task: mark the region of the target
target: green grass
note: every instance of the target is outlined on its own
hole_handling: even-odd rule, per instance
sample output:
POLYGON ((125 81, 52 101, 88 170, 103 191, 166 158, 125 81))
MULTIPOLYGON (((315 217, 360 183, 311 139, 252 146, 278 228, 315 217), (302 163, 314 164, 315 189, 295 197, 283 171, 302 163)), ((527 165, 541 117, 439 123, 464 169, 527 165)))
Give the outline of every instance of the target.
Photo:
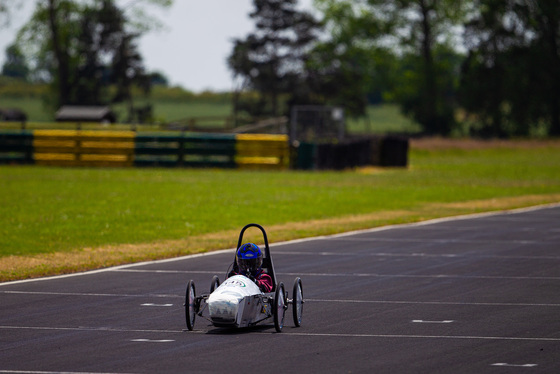
MULTIPOLYGON (((228 103, 202 102, 194 101, 190 102, 172 101, 161 100, 153 102, 153 114, 155 122, 166 123, 184 120, 192 118, 209 117, 227 117, 231 115, 231 105, 228 103)), ((126 118, 126 110, 125 105, 116 105, 115 110, 120 120, 126 118)), ((224 124, 224 120, 218 119, 210 122, 210 124, 219 126, 224 124)), ((200 124, 204 126, 204 121, 200 124)))
POLYGON ((203 117, 207 116, 212 117, 226 117, 231 115, 231 105, 227 103, 198 103, 196 102, 185 104, 174 102, 166 102, 162 101, 156 103, 155 110, 155 114, 156 118, 162 118, 166 121, 174 121, 194 117, 203 117))
MULTIPOLYGON (((436 207, 440 204, 531 195, 560 194, 560 149, 557 145, 528 149, 519 147, 464 150, 413 150, 410 155, 410 168, 375 170, 369 173, 353 171, 341 172, 276 172, 229 170, 158 169, 99 169, 22 166, 0 166, 0 257, 71 251, 78 249, 129 243, 142 243, 184 238, 225 230, 238 230, 248 222, 258 222, 265 226, 391 211, 407 210, 411 213, 404 221, 422 219, 426 214, 426 204, 436 207)), ((435 209, 427 214, 432 217, 450 213, 435 209)), ((485 210, 481 207, 467 211, 485 210)))
MULTIPOLYGON (((368 107, 367 116, 363 118, 347 118, 347 131, 353 134, 416 133, 420 131, 419 125, 402 115, 397 105, 390 104, 382 104, 368 107)), ((189 101, 153 100, 154 120, 158 123, 166 123, 184 120, 189 118, 214 117, 227 117, 231 115, 231 103, 223 101, 222 102, 197 100, 189 101)), ((54 114, 47 112, 44 107, 41 99, 36 97, 24 97, 20 98, 2 97, 0 101, 0 107, 5 108, 15 107, 20 108, 27 113, 29 122, 48 122, 49 127, 54 120, 54 114)), ((124 121, 127 117, 125 104, 120 104, 113 107, 120 121, 124 121)), ((226 125, 223 120, 213 120, 211 121, 198 121, 197 126, 212 126, 217 127, 226 125)), ((0 128, 19 128, 20 124, 0 124, 0 128)), ((155 130, 151 126, 141 126, 137 129, 155 130)), ((32 128, 40 128, 42 124, 33 124, 32 128)))
POLYGON ((398 106, 393 104, 380 104, 378 105, 370 105, 367 109, 366 117, 360 118, 347 118, 347 132, 355 134, 375 134, 398 133, 419 133, 421 129, 420 125, 412 120, 402 115, 398 106))
POLYGON ((54 114, 49 113, 44 107, 43 102, 40 98, 32 97, 8 97, 4 96, 0 98, 0 108, 19 108, 25 112, 29 121, 50 122, 54 121, 54 114))
MULTIPOLYGON (((203 102, 195 101, 187 102, 160 100, 153 103, 154 117, 158 122, 171 122, 188 118, 197 117, 226 117, 231 115, 231 106, 229 103, 203 102)), ((54 122, 54 114, 50 113, 46 111, 41 98, 31 97, 16 98, 12 97, 2 97, 0 100, 0 108, 20 108, 27 114, 29 122, 54 122)), ((120 104, 113 107, 120 121, 126 119, 126 104, 120 104)))

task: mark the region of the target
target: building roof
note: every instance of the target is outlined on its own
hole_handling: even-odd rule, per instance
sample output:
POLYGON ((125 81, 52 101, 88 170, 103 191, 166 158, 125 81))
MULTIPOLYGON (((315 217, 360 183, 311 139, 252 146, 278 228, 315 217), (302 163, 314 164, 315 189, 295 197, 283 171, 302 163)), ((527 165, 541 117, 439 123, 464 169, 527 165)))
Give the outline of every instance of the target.
POLYGON ((115 122, 115 115, 108 106, 62 106, 56 113, 55 117, 57 121, 74 121, 97 122, 102 122, 106 121, 111 122, 115 122))

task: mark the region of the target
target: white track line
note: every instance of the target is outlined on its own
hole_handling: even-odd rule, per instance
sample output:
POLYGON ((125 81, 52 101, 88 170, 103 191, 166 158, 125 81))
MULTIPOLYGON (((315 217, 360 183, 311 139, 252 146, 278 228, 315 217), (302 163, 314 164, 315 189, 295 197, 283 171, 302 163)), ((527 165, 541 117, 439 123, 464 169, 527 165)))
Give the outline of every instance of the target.
MULTIPOLYGON (((416 335, 394 334, 360 334, 338 333, 323 333, 289 332, 285 331, 277 335, 282 336, 328 337, 340 338, 344 337, 349 338, 379 338, 422 339, 449 339, 472 340, 532 341, 541 341, 560 342, 560 338, 534 337, 519 337, 497 336, 479 336, 457 335, 416 335)), ((9 326, 0 326, 0 329, 9 330, 31 330, 60 331, 108 332, 154 333, 163 334, 180 334, 184 333, 191 334, 207 334, 207 331, 202 330, 198 330, 186 332, 182 330, 134 330, 107 328, 83 327, 43 327, 9 326)), ((255 333, 262 334, 272 334, 269 332, 264 332, 255 330, 255 333)))
POLYGON ((60 296, 76 296, 99 297, 111 297, 134 298, 143 298, 147 299, 152 298, 177 298, 179 297, 184 298, 184 295, 158 294, 123 294, 101 293, 86 293, 64 292, 37 291, 13 291, 10 290, 6 291, 0 291, 0 294, 14 294, 37 295, 60 296))
MULTIPOLYGON (((358 304, 400 304, 423 305, 458 306, 509 306, 532 307, 560 307, 560 304, 552 303, 516 303, 496 302, 492 303, 488 302, 462 302, 440 301, 417 301, 395 300, 367 300, 337 299, 312 299, 306 298, 304 302, 331 303, 358 304)), ((89 293, 77 293, 26 291, 0 291, 0 294, 14 294, 37 295, 60 296, 68 296, 99 297, 142 298, 146 299, 153 298, 175 298, 184 299, 184 295, 154 294, 141 294, 137 295, 131 294, 111 294, 89 293)))
MULTIPOLYGON (((511 259, 534 260, 560 260, 560 256, 554 256, 548 255, 544 256, 526 255, 489 255, 478 253, 462 253, 460 254, 444 253, 439 254, 435 253, 428 253, 416 252, 408 253, 404 252, 400 253, 374 252, 369 252, 364 251, 360 252, 344 252, 345 257, 355 256, 362 257, 395 257, 432 258, 475 259, 479 258, 484 259, 492 258, 495 259, 511 259)), ((274 255, 274 257, 283 256, 326 256, 341 256, 341 254, 336 252, 329 252, 325 251, 321 252, 289 251, 277 251, 274 255)), ((118 268, 110 271, 129 271, 130 268, 122 269, 118 268)), ((145 271, 161 272, 165 272, 165 270, 161 271, 154 269, 148 269, 145 271)), ((549 243, 552 245, 558 246, 558 243, 549 243)), ((136 270, 140 271, 140 269, 132 269, 132 272, 136 270)), ((221 270, 217 273, 222 273, 225 271, 221 270)))
MULTIPOLYGON (((439 274, 428 275, 406 274, 390 274, 368 273, 285 273, 277 273, 277 275, 289 276, 332 277, 363 277, 386 278, 422 278, 445 279, 483 279, 506 280, 560 280, 560 276, 556 277, 552 276, 548 277, 512 276, 469 275, 439 274)), ((116 269, 112 271, 119 272, 146 273, 158 273, 181 274, 218 274, 218 272, 210 271, 165 270, 136 269, 116 269)))
MULTIPOLYGON (((408 253, 404 252, 400 253, 374 252, 345 252, 343 256, 376 257, 395 257, 399 258, 403 257, 424 258, 442 258, 465 259, 511 259, 534 260, 560 260, 560 256, 552 256, 548 255, 544 256, 526 255, 490 255, 478 253, 462 253, 458 254, 446 253, 428 253, 416 252, 408 253)), ((275 257, 284 255, 299 256, 341 256, 341 254, 336 252, 313 252, 291 251, 282 251, 275 253, 275 257)), ((552 244, 558 245, 558 243, 549 243, 552 244)))
POLYGON ((495 340, 518 341, 543 341, 560 342, 560 338, 532 337, 510 337, 488 336, 480 336, 434 335, 414 335, 392 334, 347 334, 325 333, 307 333, 287 332, 280 335, 301 336, 328 337, 334 337, 338 338, 343 337, 370 338, 394 338, 431 339, 451 339, 474 340, 495 340))
POLYGON ((32 371, 12 370, 0 370, 0 373, 24 374, 126 374, 124 373, 112 373, 92 372, 80 372, 58 371, 32 371))
POLYGON ((499 280, 560 280, 560 277, 541 277, 519 276, 492 276, 482 275, 478 276, 445 274, 423 275, 407 274, 387 274, 365 273, 354 273, 356 274, 348 273, 334 274, 326 273, 278 273, 279 275, 298 276, 338 277, 365 277, 388 278, 401 278, 424 279, 476 279, 499 280))
POLYGON ((434 239, 412 238, 389 238, 378 237, 374 238, 333 238, 333 240, 339 240, 359 242, 395 242, 418 243, 457 244, 511 244, 532 245, 536 244, 543 245, 552 245, 558 243, 535 240, 479 240, 457 239, 434 239))
MULTIPOLYGON (((560 203, 552 203, 517 209, 496 211, 464 215, 434 219, 419 222, 378 227, 370 229, 356 230, 338 234, 313 237, 275 243, 274 246, 278 246, 324 239, 337 238, 359 234, 383 231, 396 228, 424 226, 444 222, 470 219, 500 215, 507 214, 505 215, 534 211, 550 208, 560 207, 560 203)), ((87 275, 146 265, 160 263, 179 261, 191 258, 221 254, 233 251, 235 248, 230 248, 221 250, 160 260, 128 264, 115 267, 106 268, 84 272, 61 275, 56 276, 30 279, 0 283, 0 287, 23 283, 42 281, 87 275)))
POLYGON ((0 325, 0 330, 25 330, 48 331, 73 331, 96 332, 115 332, 122 333, 120 332, 131 333, 158 333, 174 334, 183 333, 183 330, 164 330, 142 329, 126 329, 122 328, 102 327, 87 327, 83 326, 77 327, 58 327, 36 326, 5 326, 0 325))
POLYGON ((424 305, 458 306, 508 306, 531 307, 560 307, 560 304, 554 303, 515 303, 495 302, 491 303, 487 302, 459 302, 425 301, 413 301, 391 300, 353 300, 331 299, 307 299, 306 297, 305 302, 334 303, 355 304, 401 304, 424 305))
POLYGON ((166 343, 175 342, 175 340, 169 339, 162 339, 158 340, 154 339, 132 339, 129 341, 134 342, 139 342, 158 343, 166 343))

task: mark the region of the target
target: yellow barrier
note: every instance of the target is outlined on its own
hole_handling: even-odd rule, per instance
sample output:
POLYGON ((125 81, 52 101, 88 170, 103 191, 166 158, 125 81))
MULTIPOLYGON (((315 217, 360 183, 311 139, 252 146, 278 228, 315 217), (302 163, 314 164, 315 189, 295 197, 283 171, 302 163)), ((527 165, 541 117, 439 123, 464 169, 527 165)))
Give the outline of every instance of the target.
POLYGON ((236 151, 235 162, 239 168, 260 169, 266 168, 271 169, 285 169, 289 167, 289 154, 288 135, 248 134, 238 134, 236 137, 236 151))
POLYGON ((134 141, 135 133, 131 131, 97 131, 75 130, 35 130, 33 141, 35 163, 41 165, 72 166, 133 166, 135 142, 134 141))
MULTIPOLYGON (((135 157, 135 145, 136 133, 132 131, 103 131, 81 130, 33 130, 33 159, 36 164, 43 165, 66 166, 133 166, 135 157)), ((245 169, 288 169, 290 152, 287 135, 249 134, 237 134, 235 138, 235 154, 234 161, 237 167, 245 169)))

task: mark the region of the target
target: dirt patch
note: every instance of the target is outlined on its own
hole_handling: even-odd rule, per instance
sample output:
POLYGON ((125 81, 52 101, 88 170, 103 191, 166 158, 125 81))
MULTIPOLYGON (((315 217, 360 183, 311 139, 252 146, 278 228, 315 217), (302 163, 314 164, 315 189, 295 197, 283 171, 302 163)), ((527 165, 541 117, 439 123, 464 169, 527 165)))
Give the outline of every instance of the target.
MULTIPOLYGON (((6 281, 77 272, 142 261, 169 258, 227 248, 235 248, 240 231, 228 230, 190 237, 182 239, 140 244, 130 244, 89 248, 66 253, 43 254, 34 256, 11 256, 0 258, 0 281, 6 281)), ((436 203, 426 204, 414 210, 383 211, 366 214, 274 225, 266 228, 270 245, 277 242, 301 238, 333 234, 355 230, 378 227, 391 224, 415 222, 435 218, 480 212, 511 209, 544 204, 560 202, 560 194, 549 194, 480 200, 448 204, 436 203)), ((244 241, 253 241, 261 244, 262 238, 260 231, 248 229, 244 237, 244 241)))
MULTIPOLYGON (((502 210, 511 209, 512 207, 516 207, 538 205, 543 203, 543 195, 527 195, 529 196, 515 197, 510 197, 495 199, 475 200, 475 201, 451 203, 441 204, 442 207, 456 209, 467 209, 475 211, 496 210, 502 210)), ((551 198, 553 203, 555 200, 556 202, 560 201, 560 194, 551 194, 546 196, 547 198, 551 198)), ((437 207, 440 204, 430 204, 437 207)))
POLYGON ((510 140, 490 139, 486 140, 482 139, 455 139, 435 137, 428 137, 426 138, 410 139, 410 146, 412 149, 427 150, 460 149, 464 150, 475 149, 500 148, 519 148, 528 149, 548 147, 556 147, 560 148, 560 139, 510 140))

